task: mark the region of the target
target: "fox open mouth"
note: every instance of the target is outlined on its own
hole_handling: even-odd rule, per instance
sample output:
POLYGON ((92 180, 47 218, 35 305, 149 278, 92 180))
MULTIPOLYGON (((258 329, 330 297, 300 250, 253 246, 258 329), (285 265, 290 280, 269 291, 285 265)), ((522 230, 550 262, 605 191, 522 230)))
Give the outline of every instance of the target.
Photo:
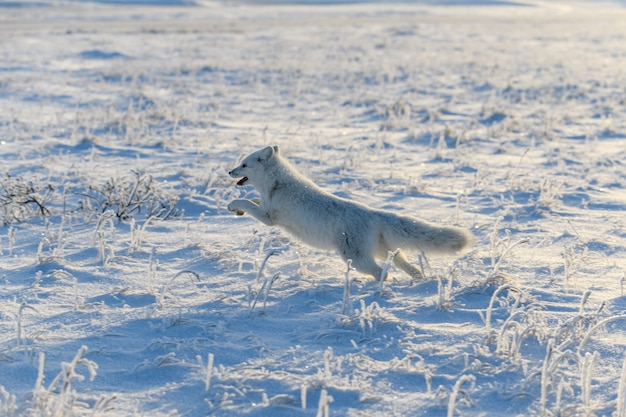
POLYGON ((245 176, 239 180, 236 184, 239 186, 243 186, 247 182, 249 178, 246 176, 245 176))

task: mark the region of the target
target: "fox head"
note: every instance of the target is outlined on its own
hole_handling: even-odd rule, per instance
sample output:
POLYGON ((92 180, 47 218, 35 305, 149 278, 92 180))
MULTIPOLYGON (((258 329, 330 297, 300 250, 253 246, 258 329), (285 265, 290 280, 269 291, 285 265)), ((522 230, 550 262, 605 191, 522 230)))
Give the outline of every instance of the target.
POLYGON ((257 151, 244 158, 240 165, 229 172, 229 175, 234 178, 240 178, 236 185, 243 186, 249 181, 253 183, 255 178, 263 173, 267 165, 279 152, 278 146, 270 146, 257 151))

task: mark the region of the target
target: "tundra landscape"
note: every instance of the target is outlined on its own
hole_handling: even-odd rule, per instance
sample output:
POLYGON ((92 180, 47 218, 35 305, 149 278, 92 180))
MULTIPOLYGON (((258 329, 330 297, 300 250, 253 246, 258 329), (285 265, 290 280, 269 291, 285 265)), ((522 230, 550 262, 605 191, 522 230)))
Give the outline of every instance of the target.
POLYGON ((521 0, 515 2, 470 0, 324 4, 147 1, 121 2, 34 1, 0 3, 0 416, 380 416, 626 416, 626 24, 625 3, 521 0), (470 229, 477 242, 462 256, 407 255, 412 264, 423 269, 426 279, 415 279, 385 262, 389 278, 382 282, 350 269, 337 254, 309 247, 283 231, 226 210, 231 200, 259 196, 250 185, 239 186, 228 174, 250 152, 274 144, 297 169, 327 191, 378 208, 440 224, 470 229))

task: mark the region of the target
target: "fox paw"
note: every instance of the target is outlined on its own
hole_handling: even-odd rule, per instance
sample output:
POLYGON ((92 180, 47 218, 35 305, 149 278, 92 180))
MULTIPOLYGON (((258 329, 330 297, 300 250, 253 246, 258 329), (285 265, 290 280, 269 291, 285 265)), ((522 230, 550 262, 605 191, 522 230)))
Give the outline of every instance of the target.
POLYGON ((235 200, 228 204, 227 209, 232 212, 234 212, 237 216, 241 216, 245 214, 245 211, 241 208, 240 207, 240 202, 239 200, 235 200))

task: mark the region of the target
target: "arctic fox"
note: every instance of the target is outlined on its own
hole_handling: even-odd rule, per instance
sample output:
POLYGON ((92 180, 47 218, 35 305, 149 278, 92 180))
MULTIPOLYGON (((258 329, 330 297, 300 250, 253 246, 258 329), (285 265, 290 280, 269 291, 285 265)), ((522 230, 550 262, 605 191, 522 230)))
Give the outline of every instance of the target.
MULTIPOLYGON (((417 219, 399 215, 386 211, 370 208, 363 204, 335 196, 323 190, 301 174, 280 154, 277 145, 259 150, 246 157, 239 166, 229 172, 229 176, 240 179, 236 185, 252 184, 260 195, 260 199, 235 199, 227 207, 238 215, 247 213, 268 226, 279 225, 308 244, 324 249, 335 249, 345 261, 351 259, 353 267, 360 272, 371 275, 376 279, 381 279, 382 269, 376 262, 375 257, 385 259, 389 252, 398 249, 412 249, 429 253, 458 253, 472 244, 474 239, 468 230, 455 227, 439 227, 417 219)), ((422 272, 410 264, 402 252, 398 252, 393 260, 396 266, 415 278, 422 278, 422 272)))

